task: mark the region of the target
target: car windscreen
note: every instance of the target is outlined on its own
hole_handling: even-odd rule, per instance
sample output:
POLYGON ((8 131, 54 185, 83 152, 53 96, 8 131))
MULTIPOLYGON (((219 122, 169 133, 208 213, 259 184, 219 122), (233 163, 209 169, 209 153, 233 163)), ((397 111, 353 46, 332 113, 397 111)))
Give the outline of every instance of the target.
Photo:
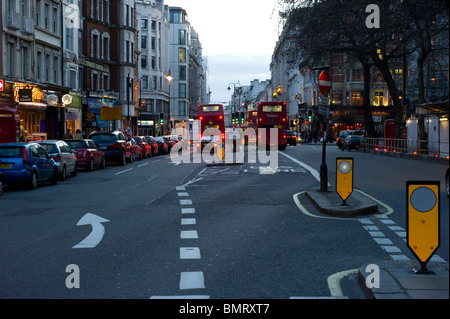
POLYGON ((95 135, 91 135, 93 136, 89 137, 97 143, 102 142, 112 142, 117 141, 117 137, 113 134, 99 134, 95 135))
POLYGON ((0 158, 22 158, 23 156, 23 147, 17 146, 1 146, 0 149, 0 158))
POLYGON ((48 153, 50 154, 59 153, 59 151, 56 145, 57 144, 43 144, 45 143, 41 144, 41 145, 47 152, 48 153))
POLYGON ((73 149, 86 149, 87 147, 86 143, 83 141, 66 141, 66 142, 72 150, 73 149))
POLYGON ((138 137, 133 137, 134 141, 137 143, 142 143, 142 141, 143 143, 142 138, 138 137))

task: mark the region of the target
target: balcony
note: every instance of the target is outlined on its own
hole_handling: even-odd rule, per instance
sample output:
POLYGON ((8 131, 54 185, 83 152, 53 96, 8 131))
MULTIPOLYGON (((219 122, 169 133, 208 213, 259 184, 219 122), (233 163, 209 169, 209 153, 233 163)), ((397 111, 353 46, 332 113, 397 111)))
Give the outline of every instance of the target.
POLYGON ((6 15, 6 25, 9 29, 13 29, 18 30, 21 28, 21 16, 20 14, 13 11, 8 11, 6 15))
POLYGON ((29 35, 34 34, 34 22, 32 19, 22 16, 22 29, 21 27, 22 32, 29 35))

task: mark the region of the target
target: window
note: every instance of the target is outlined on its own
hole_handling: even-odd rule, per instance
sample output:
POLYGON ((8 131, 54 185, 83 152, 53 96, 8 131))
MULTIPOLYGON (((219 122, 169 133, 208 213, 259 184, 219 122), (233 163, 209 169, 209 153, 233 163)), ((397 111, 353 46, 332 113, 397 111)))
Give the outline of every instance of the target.
POLYGON ((183 66, 179 66, 179 80, 186 80, 186 66, 182 65, 183 66))
POLYGON ((66 46, 67 50, 73 51, 73 28, 66 27, 65 29, 66 35, 66 46))
POLYGON ((153 37, 151 39, 151 48, 152 50, 156 50, 156 39, 157 38, 153 37))
POLYGON ((104 0, 103 3, 103 21, 105 22, 109 22, 109 0, 104 0))
POLYGON ((41 0, 36 0, 36 25, 39 26, 40 24, 41 5, 41 0))
POLYGON ((143 36, 145 35, 141 36, 141 49, 147 49, 147 36, 143 36))
POLYGON ((37 52, 36 70, 37 80, 40 81, 41 77, 41 70, 42 56, 42 52, 40 51, 37 52))
POLYGON ((22 78, 24 79, 28 79, 29 58, 28 48, 27 47, 23 47, 22 50, 22 78))
POLYGON ((375 93, 374 105, 379 106, 385 105, 384 104, 384 94, 383 90, 376 90, 375 93))
POLYGON ((182 29, 178 30, 179 42, 180 45, 186 45, 186 30, 180 30, 182 29))
POLYGON ((99 54, 98 50, 98 46, 99 36, 97 34, 93 34, 92 37, 92 48, 91 57, 98 58, 98 54, 99 54))
POLYGON ((357 105, 363 105, 363 101, 362 92, 358 91, 353 91, 352 94, 352 105, 356 106, 357 105))
POLYGON ((73 89, 77 89, 76 84, 76 70, 71 70, 73 69, 69 70, 69 87, 71 87, 73 89))
POLYGON ((147 67, 147 56, 145 55, 141 55, 141 68, 146 69, 147 67))
POLYGON ((109 52, 110 43, 109 34, 106 33, 103 37, 103 59, 108 60, 110 59, 109 52))
POLYGON ((186 98, 187 94, 186 96, 186 84, 184 83, 179 83, 178 88, 178 97, 181 98, 186 98))
POLYGON ((355 82, 360 81, 364 81, 363 69, 353 69, 352 72, 352 81, 355 82))
POLYGON ((179 101, 178 108, 178 115, 181 116, 185 116, 186 114, 186 102, 184 101, 179 101))
POLYGON ((142 81, 142 88, 144 89, 148 89, 148 76, 143 76, 142 81))
POLYGON ((186 62, 186 49, 184 48, 179 48, 179 62, 184 63, 186 62))
POLYGON ((58 81, 58 74, 59 72, 57 71, 60 71, 58 67, 59 63, 58 65, 58 56, 54 56, 53 61, 54 59, 53 64, 54 81, 55 85, 58 81))
POLYGON ((50 54, 46 54, 45 57, 45 69, 46 67, 45 74, 45 80, 46 82, 50 82, 50 54))
POLYGON ((44 10, 44 28, 47 29, 49 28, 49 12, 50 8, 48 3, 45 3, 44 10))
POLYGON ((52 22, 52 29, 53 33, 57 33, 57 28, 58 14, 58 10, 55 6, 53 9, 52 22))
POLYGON ((155 70, 156 68, 156 57, 154 56, 152 56, 152 70, 155 70))
POLYGON ((395 69, 391 69, 390 71, 395 81, 402 81, 403 77, 403 69, 399 68, 395 69))
POLYGON ((156 21, 154 20, 152 20, 151 25, 151 29, 152 31, 156 31, 156 21))
POLYGON ((9 63, 7 63, 8 70, 8 74, 12 77, 16 76, 15 75, 15 43, 8 42, 7 48, 8 52, 8 59, 9 63))
POLYGON ((141 28, 143 29, 147 29, 148 27, 148 19, 141 19, 141 28))
POLYGON ((157 78, 155 75, 152 80, 153 84, 153 90, 157 90, 157 78))
POLYGON ((91 88, 93 90, 97 90, 98 86, 98 74, 94 73, 92 74, 90 75, 92 75, 92 79, 91 88))

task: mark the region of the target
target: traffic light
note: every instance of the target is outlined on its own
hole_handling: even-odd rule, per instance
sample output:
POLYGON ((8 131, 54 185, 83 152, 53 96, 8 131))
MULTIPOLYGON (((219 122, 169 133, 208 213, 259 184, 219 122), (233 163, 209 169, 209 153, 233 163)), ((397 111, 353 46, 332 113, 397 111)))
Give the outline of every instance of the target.
POLYGON ((159 120, 160 124, 164 124, 164 113, 160 113, 159 120))
POLYGON ((307 112, 307 118, 310 123, 312 120, 313 115, 313 111, 312 109, 308 109, 307 112))

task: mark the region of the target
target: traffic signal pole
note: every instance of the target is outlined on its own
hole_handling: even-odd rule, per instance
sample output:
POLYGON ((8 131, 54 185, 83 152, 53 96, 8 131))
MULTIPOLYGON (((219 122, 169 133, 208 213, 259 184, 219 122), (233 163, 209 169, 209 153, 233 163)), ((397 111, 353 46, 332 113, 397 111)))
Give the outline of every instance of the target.
POLYGON ((328 185, 328 178, 326 160, 326 132, 324 132, 323 144, 322 153, 322 163, 320 167, 320 191, 325 192, 327 191, 328 185))

